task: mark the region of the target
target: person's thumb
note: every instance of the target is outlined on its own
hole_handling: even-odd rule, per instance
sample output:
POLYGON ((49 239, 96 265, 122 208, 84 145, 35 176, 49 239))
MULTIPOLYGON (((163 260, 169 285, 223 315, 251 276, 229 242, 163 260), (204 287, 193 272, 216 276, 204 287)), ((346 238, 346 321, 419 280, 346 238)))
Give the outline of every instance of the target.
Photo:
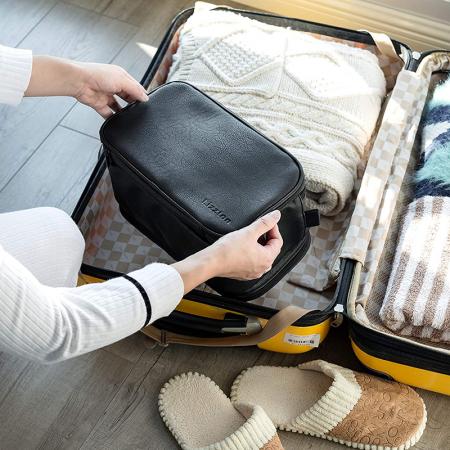
POLYGON ((258 236, 260 236, 269 231, 278 223, 281 217, 281 214, 279 210, 276 210, 263 216, 255 221, 251 226, 258 236))

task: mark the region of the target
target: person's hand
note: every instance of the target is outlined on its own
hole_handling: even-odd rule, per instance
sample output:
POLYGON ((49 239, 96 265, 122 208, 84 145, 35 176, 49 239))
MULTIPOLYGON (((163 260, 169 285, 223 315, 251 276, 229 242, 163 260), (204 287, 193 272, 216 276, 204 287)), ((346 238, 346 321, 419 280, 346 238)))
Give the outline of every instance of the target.
POLYGON ((82 103, 91 107, 106 119, 121 108, 114 95, 116 95, 127 102, 140 101, 144 102, 148 100, 148 96, 144 88, 122 68, 118 66, 107 64, 89 63, 73 61, 66 59, 48 56, 33 56, 32 72, 29 84, 24 95, 29 97, 52 96, 72 96, 82 103))
POLYGON ((129 103, 137 100, 143 102, 148 101, 148 96, 145 89, 121 67, 115 65, 91 63, 77 63, 79 70, 79 86, 73 96, 80 102, 91 107, 103 117, 106 118, 110 116, 115 112, 119 111, 121 107, 114 96, 116 95, 129 103))
POLYGON ((281 215, 279 211, 275 211, 262 217, 249 226, 234 232, 227 234, 214 243, 209 250, 216 257, 216 272, 215 276, 222 277, 231 278, 239 280, 250 280, 258 278, 270 270, 275 259, 278 255, 282 247, 283 243, 277 224, 280 219, 281 215), (264 235, 264 242, 262 245, 259 241, 264 235))
POLYGON ((283 245, 283 241, 277 225, 281 216, 280 211, 275 211, 262 217, 249 226, 226 235, 207 248, 173 265, 183 279, 185 292, 188 292, 202 283, 213 277, 224 277, 242 280, 249 280, 258 278, 270 270, 283 245), (264 242, 260 239, 264 236, 264 242))

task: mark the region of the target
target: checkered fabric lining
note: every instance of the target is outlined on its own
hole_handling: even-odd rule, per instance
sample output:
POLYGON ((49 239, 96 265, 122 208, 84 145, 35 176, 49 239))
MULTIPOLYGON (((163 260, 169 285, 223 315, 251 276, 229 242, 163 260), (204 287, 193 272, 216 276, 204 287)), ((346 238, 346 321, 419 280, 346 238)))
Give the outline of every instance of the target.
MULTIPOLYGON (((361 180, 359 179, 355 187, 354 194, 346 207, 339 215, 332 218, 323 217, 320 226, 311 229, 312 243, 307 255, 289 274, 264 296, 254 301, 254 303, 279 308, 292 304, 312 309, 323 309, 328 305, 333 295, 333 286, 339 274, 339 258, 345 243, 349 241, 346 232, 349 223, 354 216, 355 201, 361 180)), ((173 260, 161 249, 141 234, 123 218, 114 199, 109 175, 105 173, 84 213, 79 225, 86 239, 87 244, 84 262, 92 266, 126 273, 139 268, 146 264, 156 261, 169 263, 173 260)), ((402 65, 402 61, 394 61, 380 54, 376 47, 316 34, 308 33, 320 39, 338 41, 348 45, 366 48, 375 54, 386 77, 388 90, 392 89, 402 65)), ((172 62, 172 57, 178 47, 179 30, 174 36, 164 57, 149 87, 150 90, 165 82, 172 62)), ((355 219, 354 226, 360 221, 363 227, 369 228, 365 220, 355 219)), ((364 161, 358 171, 364 173, 364 161)), ((364 247, 358 239, 356 248, 364 247)), ((206 286, 201 286, 206 291, 212 291, 206 286)))
MULTIPOLYGON (((397 82, 387 105, 385 113, 369 158, 348 230, 340 253, 341 257, 354 259, 364 264, 372 256, 367 254, 369 249, 369 242, 375 238, 382 243, 380 231, 375 225, 383 201, 394 203, 401 185, 419 120, 421 109, 425 100, 423 90, 424 83, 422 78, 415 73, 403 70, 397 78, 397 82), (419 110, 418 118, 414 115, 419 110), (423 99, 422 105, 418 103, 423 99)), ((382 220, 389 224, 390 216, 383 215, 382 220)))
POLYGON ((123 218, 115 199, 109 174, 106 170, 88 204, 79 223, 79 227, 85 238, 86 246, 83 262, 94 267, 125 273, 138 269, 152 262, 173 263, 169 255, 138 231, 128 222, 123 218))

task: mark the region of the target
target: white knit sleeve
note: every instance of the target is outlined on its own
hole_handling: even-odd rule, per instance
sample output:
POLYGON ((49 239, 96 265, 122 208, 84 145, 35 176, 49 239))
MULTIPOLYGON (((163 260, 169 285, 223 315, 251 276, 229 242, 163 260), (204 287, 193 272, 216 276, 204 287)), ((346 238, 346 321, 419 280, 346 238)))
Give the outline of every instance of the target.
POLYGON ((140 270, 129 274, 132 281, 121 277, 104 282, 73 288, 53 288, 43 285, 21 264, 0 247, 0 351, 11 352, 29 359, 46 363, 59 361, 82 354, 113 343, 139 330, 149 317, 151 322, 171 312, 182 298, 184 286, 180 275, 173 267, 162 264, 152 264, 140 270), (144 300, 140 288, 144 289, 148 297, 151 310, 144 300))
POLYGON ((14 106, 20 103, 29 84, 32 70, 32 54, 31 50, 17 49, 0 45, 0 103, 8 104, 14 106))

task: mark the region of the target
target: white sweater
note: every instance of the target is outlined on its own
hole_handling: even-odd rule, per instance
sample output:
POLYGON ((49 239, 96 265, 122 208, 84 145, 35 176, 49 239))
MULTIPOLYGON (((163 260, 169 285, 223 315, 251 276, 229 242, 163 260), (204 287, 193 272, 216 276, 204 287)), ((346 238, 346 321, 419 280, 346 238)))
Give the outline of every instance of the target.
MULTIPOLYGON (((26 233, 6 222, 6 216, 11 220, 11 214, 0 215, 0 221, 7 225, 3 230, 0 248, 0 351, 10 352, 36 361, 51 362, 63 360, 108 345, 137 331, 148 321, 153 321, 170 314, 182 297, 184 288, 181 276, 173 267, 162 264, 153 264, 129 274, 129 278, 119 278, 102 283, 86 285, 81 287, 50 287, 41 283, 23 264, 9 254, 3 247, 12 248, 16 240, 21 246, 28 245, 28 253, 31 260, 37 253, 38 242, 26 233)), ((31 51, 12 49, 0 46, 0 103, 15 105, 19 104, 30 80, 32 64, 31 51)), ((45 249, 51 262, 52 253, 61 249, 56 242, 53 248, 45 249)), ((55 218, 50 216, 50 227, 56 228, 55 218)), ((30 230, 37 228, 36 223, 30 223, 30 230)), ((42 261, 43 269, 47 263, 50 271, 50 262, 42 261)), ((82 254, 83 243, 77 243, 78 247, 82 254)), ((40 235, 44 233, 42 225, 38 227, 40 235)), ((68 217, 65 225, 71 226, 68 217)))
POLYGON ((306 207, 319 209, 320 214, 334 216, 342 210, 353 189, 358 165, 375 126, 385 92, 385 79, 375 55, 366 50, 339 43, 322 40, 305 33, 267 24, 228 11, 204 10, 196 6, 195 13, 187 20, 180 32, 179 44, 167 81, 182 80, 195 85, 244 119, 265 135, 292 153, 301 162, 306 178, 306 207))

